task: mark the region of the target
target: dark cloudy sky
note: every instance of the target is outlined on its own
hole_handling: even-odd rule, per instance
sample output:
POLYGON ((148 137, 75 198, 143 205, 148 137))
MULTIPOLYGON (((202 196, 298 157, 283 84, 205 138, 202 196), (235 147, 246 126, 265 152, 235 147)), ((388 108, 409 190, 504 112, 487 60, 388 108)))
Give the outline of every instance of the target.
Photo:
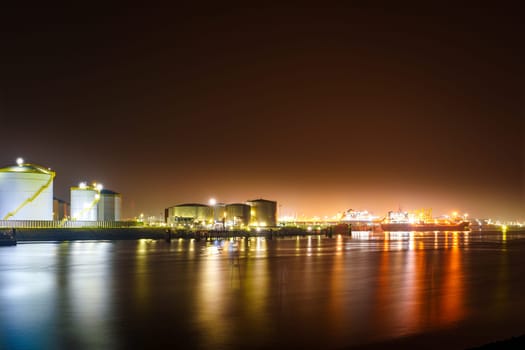
POLYGON ((331 215, 349 208, 366 208, 380 215, 390 209, 432 207, 436 215, 456 210, 469 212, 473 216, 525 219, 524 67, 523 14, 517 5, 488 8, 431 7, 417 8, 359 6, 353 7, 240 7, 195 5, 170 8, 92 8, 86 3, 84 8, 2 8, 0 16, 0 97, 1 141, 0 163, 8 165, 18 157, 56 169, 55 194, 69 200, 68 188, 82 180, 96 180, 123 194, 125 217, 143 213, 159 215, 165 207, 182 202, 205 202, 212 196, 223 202, 242 201, 259 197, 278 200, 283 214, 331 215))

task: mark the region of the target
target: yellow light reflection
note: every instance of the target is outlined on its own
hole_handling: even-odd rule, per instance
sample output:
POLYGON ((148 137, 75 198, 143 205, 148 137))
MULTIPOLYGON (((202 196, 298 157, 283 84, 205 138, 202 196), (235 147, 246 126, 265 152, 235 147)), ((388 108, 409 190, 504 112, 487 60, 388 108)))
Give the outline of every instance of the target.
POLYGON ((461 259, 461 251, 456 243, 445 257, 444 283, 441 289, 444 294, 443 297, 440 316, 443 323, 448 324, 455 322, 462 318, 465 312, 463 302, 464 296, 462 272, 461 259))
POLYGON ((459 247, 459 245, 458 232, 453 232, 452 245, 452 249, 458 249, 459 247))
MULTIPOLYGON (((200 278, 197 291, 200 302, 196 303, 197 306, 196 315, 206 336, 203 340, 204 343, 209 342, 209 344, 216 344, 222 339, 227 339, 231 337, 234 330, 230 319, 222 317, 222 311, 228 308, 226 304, 228 300, 226 293, 227 286, 229 286, 230 278, 225 273, 226 271, 231 272, 228 268, 233 267, 233 263, 229 260, 220 259, 218 256, 212 255, 206 257, 201 266, 202 269, 198 275, 200 278), (223 266, 226 262, 227 266, 223 266)), ((211 346, 203 346, 208 349, 211 346)))
POLYGON ((346 325, 343 321, 345 316, 343 312, 343 307, 344 299, 339 291, 343 288, 343 283, 345 279, 341 278, 342 272, 344 268, 344 258, 342 253, 343 239, 340 234, 336 236, 336 252, 331 270, 330 281, 330 289, 329 306, 331 318, 330 319, 330 328, 334 335, 341 334, 345 329, 346 325))
MULTIPOLYGON (((272 320, 268 316, 267 308, 268 306, 268 296, 271 289, 270 285, 271 279, 271 275, 269 269, 269 259, 251 259, 247 261, 242 258, 239 262, 239 269, 242 274, 242 284, 239 303, 244 310, 243 314, 247 320, 247 324, 253 327, 253 331, 254 337, 262 336, 265 334, 259 330, 270 329, 272 320)), ((286 283, 286 266, 280 263, 279 268, 283 270, 278 273, 279 290, 281 293, 286 283)), ((222 322, 222 315, 218 315, 216 322, 222 322)), ((254 343, 258 343, 259 339, 253 338, 254 343)), ((232 269, 236 270, 235 265, 232 269)))
POLYGON ((140 307, 146 308, 149 302, 149 282, 148 259, 148 248, 149 240, 144 239, 140 239, 137 243, 135 258, 135 286, 134 290, 135 300, 135 304, 140 307))
POLYGON ((414 232, 410 232, 409 235, 409 244, 408 249, 410 250, 414 250, 415 248, 415 239, 414 232))
POLYGON ((343 254, 343 239, 341 235, 339 234, 338 233, 336 240, 336 255, 338 256, 343 254))

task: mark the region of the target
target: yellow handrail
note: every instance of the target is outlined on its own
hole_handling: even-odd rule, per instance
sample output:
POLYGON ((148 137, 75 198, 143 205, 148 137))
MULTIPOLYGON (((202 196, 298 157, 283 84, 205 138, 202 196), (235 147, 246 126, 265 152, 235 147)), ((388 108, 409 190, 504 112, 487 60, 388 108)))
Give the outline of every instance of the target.
POLYGON ((100 194, 97 192, 94 199, 91 204, 87 207, 82 209, 73 219, 76 220, 84 214, 84 213, 89 211, 90 210, 99 202, 100 198, 100 194))

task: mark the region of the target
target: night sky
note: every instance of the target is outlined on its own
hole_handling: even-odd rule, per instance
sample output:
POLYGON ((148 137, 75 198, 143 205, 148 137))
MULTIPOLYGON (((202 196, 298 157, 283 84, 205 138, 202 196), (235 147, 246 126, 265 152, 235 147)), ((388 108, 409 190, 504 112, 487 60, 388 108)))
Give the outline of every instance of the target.
POLYGON ((237 202, 260 197, 279 201, 281 214, 331 215, 349 208, 370 210, 381 216, 391 209, 433 208, 435 216, 457 210, 478 217, 525 218, 525 84, 524 13, 517 7, 479 8, 428 7, 422 8, 378 7, 274 7, 182 6, 175 8, 93 8, 86 2, 83 8, 1 8, 0 15, 0 100, 1 138, 0 165, 12 165, 18 156, 56 170, 55 195, 69 201, 69 186, 94 179, 123 194, 125 218, 141 214, 160 215, 165 207, 185 202, 206 202, 211 196, 222 202, 237 202))

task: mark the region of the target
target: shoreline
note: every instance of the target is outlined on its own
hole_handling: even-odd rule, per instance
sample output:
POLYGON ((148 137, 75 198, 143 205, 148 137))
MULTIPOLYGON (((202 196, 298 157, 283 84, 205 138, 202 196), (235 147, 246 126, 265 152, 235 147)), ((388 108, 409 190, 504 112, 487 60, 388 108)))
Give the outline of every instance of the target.
MULTIPOLYGON (((200 231, 170 230, 160 227, 143 227, 139 228, 72 228, 50 229, 42 229, 22 228, 16 229, 16 238, 18 242, 27 241, 64 241, 87 240, 127 240, 150 239, 162 239, 166 240, 173 239, 227 239, 237 237, 265 237, 269 239, 282 237, 301 236, 316 236, 331 237, 339 235, 351 237, 353 232, 340 233, 328 230, 314 231, 309 231, 305 229, 291 228, 270 229, 262 231, 200 231)), ((472 235, 501 235, 503 231, 466 231, 461 233, 472 235)), ((517 231, 506 231, 507 236, 521 235, 525 234, 525 230, 517 231)), ((354 232, 367 232, 372 235, 380 235, 385 232, 359 231, 354 232)), ((414 232, 417 234, 428 234, 432 232, 414 232)), ((445 231, 439 233, 444 235, 445 231)))

